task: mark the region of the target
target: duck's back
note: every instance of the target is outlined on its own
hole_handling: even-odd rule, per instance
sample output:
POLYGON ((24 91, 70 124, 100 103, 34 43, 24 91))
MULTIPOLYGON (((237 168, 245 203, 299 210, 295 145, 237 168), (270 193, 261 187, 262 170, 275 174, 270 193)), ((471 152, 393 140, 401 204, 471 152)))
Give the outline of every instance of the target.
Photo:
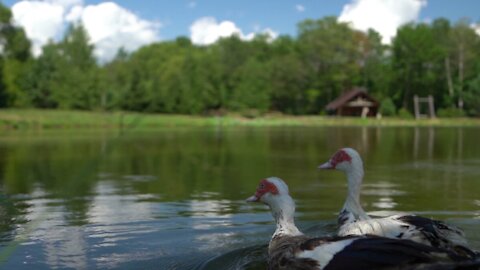
POLYGON ((364 220, 358 220, 354 222, 342 224, 339 229, 339 235, 362 235, 369 234, 393 238, 406 239, 435 247, 446 248, 450 248, 458 246, 467 247, 468 245, 463 231, 455 227, 440 221, 414 215, 395 215, 393 216, 364 220))
POLYGON ((417 264, 437 262, 450 262, 455 259, 453 254, 446 250, 430 246, 417 243, 409 240, 395 239, 368 235, 364 236, 326 237, 308 239, 304 236, 285 237, 273 239, 269 247, 269 269, 273 270, 296 269, 314 270, 323 269, 379 269, 417 264))

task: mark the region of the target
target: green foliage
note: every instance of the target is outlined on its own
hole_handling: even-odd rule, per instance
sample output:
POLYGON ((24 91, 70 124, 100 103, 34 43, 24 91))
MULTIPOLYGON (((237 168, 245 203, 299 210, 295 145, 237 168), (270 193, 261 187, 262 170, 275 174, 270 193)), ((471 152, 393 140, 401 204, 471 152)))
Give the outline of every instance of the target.
POLYGON ((380 107, 380 113, 385 116, 394 116, 396 113, 396 108, 391 98, 384 98, 386 99, 382 100, 380 107))
POLYGON ((270 61, 270 83, 272 88, 271 97, 272 110, 285 112, 291 114, 305 114, 307 111, 306 105, 307 99, 305 90, 309 81, 307 81, 308 72, 301 60, 297 49, 297 45, 295 41, 289 37, 285 36, 280 37, 272 43, 272 58, 270 61))
POLYGON ((26 69, 30 63, 30 43, 25 34, 24 30, 12 24, 12 15, 10 10, 1 3, 0 4, 0 42, 2 46, 0 62, 0 74, 1 78, 0 83, 0 107, 18 107, 28 105, 28 97, 21 87, 23 77, 26 69))
POLYGON ((413 108, 412 100, 414 95, 425 96, 433 92, 435 82, 440 79, 437 77, 438 73, 436 69, 436 62, 441 61, 442 57, 437 48, 438 45, 431 30, 427 24, 410 24, 404 26, 399 29, 393 44, 393 66, 396 72, 393 81, 397 87, 401 90, 396 97, 398 104, 405 108, 413 108))
POLYGON ((31 104, 37 107, 46 108, 85 109, 95 109, 99 107, 100 103, 100 97, 97 83, 98 79, 98 68, 93 55, 93 46, 89 45, 88 37, 82 25, 69 28, 65 37, 59 44, 50 43, 44 46, 42 55, 37 60, 33 62, 25 76, 24 89, 29 95, 31 104))
POLYGON ((467 108, 470 115, 479 116, 480 116, 480 74, 473 79, 469 82, 467 86, 467 90, 469 90, 464 93, 464 99, 466 104, 466 108, 467 108))
POLYGON ((398 117, 404 119, 413 119, 413 115, 408 109, 404 108, 400 108, 398 111, 398 117))
MULTIPOLYGON (((360 62, 361 56, 358 44, 356 41, 358 35, 365 35, 352 29, 345 23, 339 23, 335 17, 327 17, 319 20, 307 20, 300 23, 299 26, 298 49, 300 58, 306 71, 306 82, 305 89, 319 89, 321 90, 315 102, 316 106, 309 106, 306 113, 316 113, 330 101, 335 98, 346 89, 356 84, 360 83, 360 73, 361 69, 360 62)), ((307 102, 312 104, 311 100, 307 102)))
POLYGON ((308 89, 306 92, 306 103, 307 111, 310 112, 318 113, 320 111, 324 111, 320 109, 323 107, 318 106, 318 101, 317 103, 318 97, 319 97, 321 92, 319 90, 315 89, 308 89))
POLYGON ((203 114, 234 111, 252 118, 269 111, 291 114, 318 114, 324 112, 325 105, 354 86, 364 86, 375 99, 382 100, 380 111, 383 115, 395 115, 396 108, 405 108, 399 111, 400 117, 410 117, 408 110, 412 111, 414 95, 423 96, 434 95, 436 109, 458 108, 472 115, 480 115, 479 85, 480 61, 480 38, 469 25, 468 21, 460 21, 454 24, 445 19, 436 19, 430 24, 408 24, 400 28, 391 46, 382 44, 380 34, 372 30, 365 32, 353 30, 348 24, 339 22, 336 17, 327 17, 316 20, 306 20, 298 23, 298 36, 281 36, 272 41, 267 35, 258 35, 248 42, 237 36, 226 37, 209 46, 196 46, 186 37, 179 37, 174 40, 150 44, 130 53, 122 49, 110 63, 98 63, 93 56, 94 49, 82 25, 72 25, 67 29, 65 37, 60 42, 50 42, 42 48, 42 54, 36 58, 30 56, 30 44, 23 30, 11 24, 11 11, 0 3, 0 40, 4 46, 0 60, 0 107, 25 107, 93 110, 120 110, 158 113, 203 114))
POLYGON ((457 108, 442 108, 437 111, 437 116, 440 117, 463 117, 466 115, 464 110, 457 108))
POLYGON ((262 111, 267 111, 270 107, 270 101, 269 99, 271 90, 270 89, 268 67, 255 59, 249 59, 248 62, 241 66, 237 72, 236 80, 238 82, 233 90, 232 96, 229 107, 234 110, 255 109, 262 111))
POLYGON ((75 109, 94 109, 99 107, 100 96, 96 86, 97 66, 93 54, 93 46, 89 44, 89 38, 82 25, 69 27, 71 28, 67 30, 67 34, 57 48, 59 49, 59 59, 56 74, 56 80, 53 86, 52 93, 53 98, 57 101, 60 108, 75 109))
POLYGON ((262 112, 260 110, 254 109, 245 109, 240 111, 241 116, 252 119, 257 118, 261 116, 262 116, 262 112))
POLYGON ((423 24, 410 24, 400 28, 393 43, 393 48, 392 66, 395 71, 392 83, 399 91, 391 93, 397 105, 412 109, 412 97, 416 94, 420 96, 433 95, 437 107, 444 108, 452 107, 456 103, 459 107, 463 103, 462 99, 466 91, 465 84, 467 79, 478 73, 479 67, 474 67, 480 57, 480 37, 474 31, 467 22, 461 21, 452 27, 446 19, 437 19, 431 25, 423 24))
POLYGON ((39 108, 55 108, 58 106, 58 102, 52 97, 52 88, 54 88, 54 84, 59 67, 58 64, 60 61, 60 56, 58 53, 57 45, 51 43, 45 46, 44 46, 42 55, 35 61, 31 64, 26 74, 22 85, 30 99, 30 104, 39 108))
POLYGON ((360 34, 356 34, 356 39, 360 46, 361 50, 360 54, 361 72, 362 79, 359 84, 362 85, 368 89, 369 93, 379 98, 381 98, 388 95, 389 83, 391 82, 393 75, 390 59, 386 55, 388 51, 388 47, 382 44, 380 34, 370 29, 367 34, 367 36, 360 34))

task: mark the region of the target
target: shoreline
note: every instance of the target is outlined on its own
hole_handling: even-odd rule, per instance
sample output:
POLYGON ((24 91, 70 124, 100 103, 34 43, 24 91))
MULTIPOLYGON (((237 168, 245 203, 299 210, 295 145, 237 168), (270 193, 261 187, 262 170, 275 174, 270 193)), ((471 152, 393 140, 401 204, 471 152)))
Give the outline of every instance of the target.
POLYGON ((395 117, 384 117, 380 119, 372 118, 365 118, 325 116, 314 116, 310 115, 298 116, 274 114, 267 114, 263 116, 254 118, 248 118, 235 114, 231 114, 224 116, 204 116, 136 113, 132 112, 103 112, 60 110, 16 109, 0 110, 0 131, 29 130, 66 130, 89 129, 101 129, 114 130, 132 127, 143 129, 150 129, 170 127, 193 127, 210 126, 214 127, 221 126, 254 126, 265 127, 284 126, 327 127, 332 126, 393 127, 480 127, 480 118, 457 118, 413 119, 403 119, 395 117))

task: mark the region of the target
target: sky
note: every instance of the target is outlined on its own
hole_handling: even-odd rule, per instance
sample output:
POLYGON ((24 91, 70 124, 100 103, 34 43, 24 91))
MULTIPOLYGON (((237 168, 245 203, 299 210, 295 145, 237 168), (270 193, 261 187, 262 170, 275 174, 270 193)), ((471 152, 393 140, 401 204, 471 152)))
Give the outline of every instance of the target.
POLYGON ((121 47, 130 52, 150 43, 175 39, 180 36, 189 37, 193 43, 200 45, 212 44, 220 38, 236 34, 245 40, 252 39, 257 33, 268 33, 273 39, 280 35, 288 35, 295 36, 297 23, 306 19, 319 19, 326 16, 337 16, 339 21, 348 22, 356 29, 364 31, 371 27, 383 35, 383 43, 389 43, 394 36, 398 27, 409 22, 431 22, 434 18, 444 17, 454 22, 462 18, 469 18, 480 34, 480 0, 474 0, 258 0, 238 0, 234 1, 218 0, 124 0, 108 1, 86 0, 3 0, 2 3, 12 9, 14 22, 24 28, 33 45, 32 52, 37 56, 41 54, 41 47, 50 40, 60 40, 69 24, 82 22, 89 34, 91 43, 95 45, 95 55, 101 61, 109 61, 121 47))

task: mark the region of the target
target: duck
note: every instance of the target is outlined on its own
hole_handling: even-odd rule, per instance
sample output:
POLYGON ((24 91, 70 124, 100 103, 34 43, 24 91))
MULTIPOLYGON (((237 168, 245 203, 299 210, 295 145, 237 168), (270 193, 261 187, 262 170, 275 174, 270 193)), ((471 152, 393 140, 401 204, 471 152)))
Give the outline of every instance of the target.
POLYGON ((348 190, 346 199, 337 219, 338 231, 338 236, 355 235, 363 235, 367 234, 400 239, 406 239, 434 247, 448 249, 463 256, 467 256, 474 258, 478 257, 478 253, 470 248, 464 232, 460 228, 445 223, 445 222, 416 215, 407 213, 403 214, 399 214, 383 217, 370 217, 361 206, 360 199, 360 195, 361 187, 364 175, 364 168, 362 159, 358 152, 352 148, 342 148, 335 153, 329 160, 318 167, 319 169, 328 170, 336 170, 346 173, 348 184, 348 190))
MULTIPOLYGON (((254 195, 246 199, 247 202, 261 202, 268 206, 276 223, 276 228, 270 240, 268 247, 268 270, 293 270, 297 269, 310 270, 361 269, 397 269, 404 267, 416 266, 435 263, 441 265, 458 263, 470 266, 478 263, 444 249, 418 243, 410 240, 390 238, 372 235, 358 235, 315 237, 306 236, 297 227, 294 220, 295 210, 295 202, 289 194, 288 186, 280 177, 269 177, 261 180, 254 195)), ((435 267, 434 269, 444 269, 435 267)))

